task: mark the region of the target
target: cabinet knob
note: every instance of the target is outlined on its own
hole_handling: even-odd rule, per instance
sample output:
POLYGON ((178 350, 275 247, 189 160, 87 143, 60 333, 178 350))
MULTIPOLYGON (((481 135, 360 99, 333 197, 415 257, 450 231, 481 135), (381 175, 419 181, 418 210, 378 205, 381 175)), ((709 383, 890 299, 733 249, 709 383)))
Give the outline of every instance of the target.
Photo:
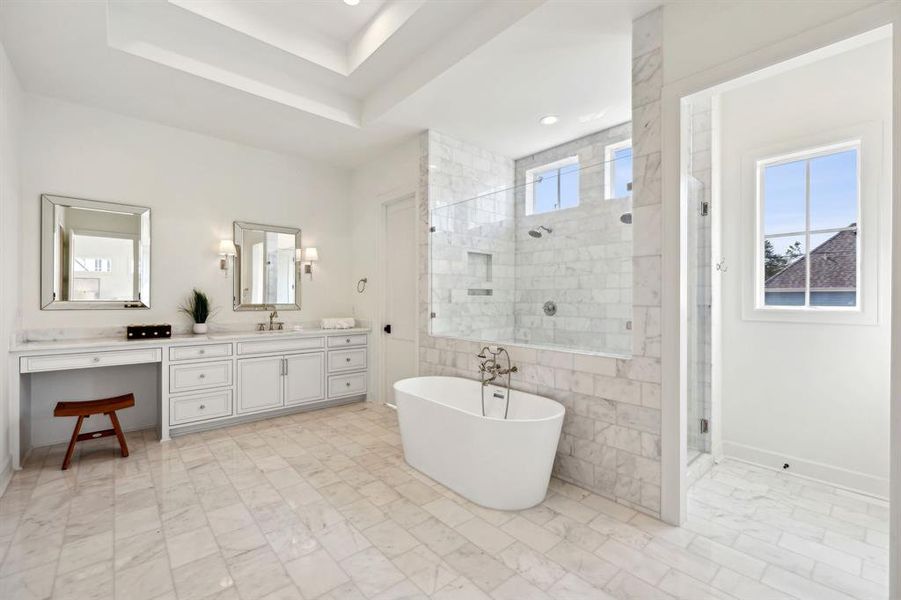
POLYGON ((351 362, 351 358, 349 357, 347 357, 346 360, 346 362, 349 362, 347 363, 351 362))
POLYGON ((206 408, 205 405, 206 404, 201 404, 199 407, 200 410, 204 410, 206 408))
POLYGON ((351 386, 351 383, 350 382, 346 382, 346 386, 349 387, 351 386))
POLYGON ((203 379, 207 376, 203 373, 202 372, 199 376, 200 379, 203 379))
POLYGON ((199 352, 200 356, 201 355, 205 354, 205 350, 204 349, 200 349, 199 352))
POLYGON ((346 340, 346 344, 347 342, 348 344, 352 342, 351 341, 348 337, 346 340))
POLYGON ((100 357, 96 357, 96 356, 92 359, 94 363, 96 363, 100 362, 100 357))

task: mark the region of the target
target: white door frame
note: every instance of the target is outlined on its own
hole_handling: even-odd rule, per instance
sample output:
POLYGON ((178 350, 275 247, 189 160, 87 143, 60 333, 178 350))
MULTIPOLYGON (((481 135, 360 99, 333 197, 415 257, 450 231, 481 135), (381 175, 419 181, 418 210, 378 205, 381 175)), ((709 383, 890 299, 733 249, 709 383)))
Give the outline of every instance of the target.
MULTIPOLYGON (((888 25, 893 25, 893 127, 892 260, 894 272, 901 268, 901 58, 901 2, 884 2, 860 10, 728 62, 665 85, 662 91, 663 243, 662 332, 662 460, 661 517, 665 522, 680 525, 687 517, 687 483, 685 474, 687 401, 685 358, 686 342, 686 320, 683 276, 681 166, 680 154, 682 150, 680 104, 682 98, 857 35, 888 25)), ((901 596, 901 407, 896 407, 896 399, 901 393, 901 277, 892 277, 891 439, 890 597, 901 596)))
MULTIPOLYGON (((373 332, 377 335, 378 341, 377 347, 378 381, 380 401, 386 405, 390 396, 387 381, 387 362, 384 356, 385 345, 383 328, 387 317, 387 299, 389 270, 391 266, 387 264, 387 244, 386 233, 388 209, 393 205, 410 200, 414 210, 413 233, 415 237, 414 244, 416 254, 414 263, 417 267, 414 281, 416 306, 420 297, 420 280, 418 272, 420 261, 420 248, 416 214, 419 208, 415 192, 409 192, 398 196, 394 196, 381 202, 379 210, 378 251, 378 261, 380 265, 380 277, 381 283, 378 287, 378 323, 373 325, 373 332)), ((414 348, 419 349, 419 311, 416 309, 414 317, 414 348)), ((416 375, 420 374, 418 356, 415 361, 416 375)))

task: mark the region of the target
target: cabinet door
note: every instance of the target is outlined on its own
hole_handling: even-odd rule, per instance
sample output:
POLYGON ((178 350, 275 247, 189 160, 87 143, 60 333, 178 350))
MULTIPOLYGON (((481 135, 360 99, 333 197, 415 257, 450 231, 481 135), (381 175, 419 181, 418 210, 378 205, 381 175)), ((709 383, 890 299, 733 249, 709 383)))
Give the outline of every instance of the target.
POLYGON ((285 379, 285 405, 294 405, 324 399, 324 352, 293 355, 286 356, 287 373, 285 379))
POLYGON ((272 357, 241 359, 237 361, 237 410, 238 414, 256 412, 267 409, 276 408, 283 405, 282 395, 283 375, 283 357, 272 357))

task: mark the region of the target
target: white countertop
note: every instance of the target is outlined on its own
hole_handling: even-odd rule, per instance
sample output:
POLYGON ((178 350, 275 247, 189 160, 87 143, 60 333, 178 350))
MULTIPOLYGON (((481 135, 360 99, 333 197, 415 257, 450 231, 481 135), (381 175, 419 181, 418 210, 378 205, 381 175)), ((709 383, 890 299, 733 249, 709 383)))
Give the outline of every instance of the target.
POLYGON ((31 354, 39 352, 51 352, 77 350, 120 349, 131 347, 159 347, 163 346, 245 341, 252 340, 336 336, 365 333, 371 330, 367 327, 356 327, 349 329, 293 328, 280 331, 232 331, 212 332, 205 334, 186 334, 174 335, 170 338, 131 340, 107 337, 99 338, 65 339, 33 341, 23 341, 12 344, 10 352, 20 354, 31 354))

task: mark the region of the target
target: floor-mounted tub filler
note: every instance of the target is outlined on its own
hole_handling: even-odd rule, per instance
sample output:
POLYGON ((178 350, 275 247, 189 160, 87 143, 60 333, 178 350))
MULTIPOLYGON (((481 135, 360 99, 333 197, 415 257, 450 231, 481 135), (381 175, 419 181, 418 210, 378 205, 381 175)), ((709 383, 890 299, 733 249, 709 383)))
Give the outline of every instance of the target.
POLYGON ((491 385, 485 387, 486 416, 482 416, 482 383, 462 378, 434 376, 405 379, 394 384, 400 431, 405 459, 408 464, 473 502, 488 508, 507 510, 521 510, 537 505, 545 498, 565 413, 564 406, 553 400, 536 395, 491 385), (510 393, 507 419, 503 417, 510 393))

